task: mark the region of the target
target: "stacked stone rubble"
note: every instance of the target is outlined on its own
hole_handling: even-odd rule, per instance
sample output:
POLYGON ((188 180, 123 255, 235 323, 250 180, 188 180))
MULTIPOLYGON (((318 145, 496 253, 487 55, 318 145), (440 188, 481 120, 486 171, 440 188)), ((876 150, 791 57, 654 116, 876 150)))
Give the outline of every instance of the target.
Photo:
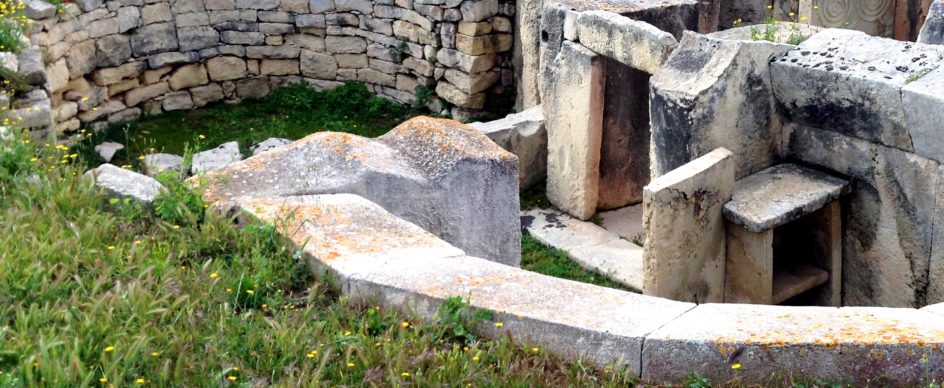
POLYGON ((466 117, 481 113, 488 93, 498 93, 514 81, 507 55, 511 48, 514 5, 496 0, 419 0, 415 1, 318 0, 87 0, 64 4, 59 12, 32 12, 37 19, 29 32, 40 68, 45 67, 41 83, 48 94, 56 129, 62 133, 77 129, 82 123, 124 121, 144 114, 196 108, 215 101, 264 96, 275 87, 296 81, 307 81, 319 88, 330 88, 346 81, 363 82, 374 92, 402 103, 413 103, 418 97, 432 109, 466 117))

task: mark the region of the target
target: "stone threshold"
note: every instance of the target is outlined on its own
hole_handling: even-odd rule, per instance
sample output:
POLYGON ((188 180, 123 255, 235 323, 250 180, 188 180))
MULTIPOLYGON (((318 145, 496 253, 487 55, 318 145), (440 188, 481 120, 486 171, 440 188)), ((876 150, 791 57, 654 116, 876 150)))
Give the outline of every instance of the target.
POLYGON ((329 195, 236 200, 243 222, 266 222, 272 224, 299 250, 317 272, 331 272, 340 282, 342 292, 350 296, 374 298, 384 306, 413 311, 430 320, 444 300, 458 295, 468 299, 472 308, 494 311, 496 322, 478 326, 477 333, 492 338, 507 335, 565 357, 581 357, 600 366, 625 365, 630 372, 651 383, 680 382, 695 372, 718 383, 734 381, 745 384, 770 382, 778 376, 861 384, 914 385, 944 379, 944 316, 937 305, 925 309, 798 307, 734 304, 691 304, 555 278, 469 256, 426 231, 391 214, 379 206, 353 194, 329 195))
MULTIPOLYGON (((641 292, 643 280, 643 248, 623 238, 619 235, 593 223, 579 220, 556 210, 550 209, 530 209, 522 212, 522 229, 543 244, 565 251, 571 259, 585 269, 598 273, 636 292, 641 292)), ((641 217, 637 222, 641 223, 641 217)))

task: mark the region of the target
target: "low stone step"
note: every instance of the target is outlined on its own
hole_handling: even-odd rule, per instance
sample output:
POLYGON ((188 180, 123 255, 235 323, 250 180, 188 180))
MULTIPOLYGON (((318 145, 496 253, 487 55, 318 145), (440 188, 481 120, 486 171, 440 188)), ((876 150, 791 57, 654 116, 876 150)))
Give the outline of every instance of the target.
POLYGON ((581 221, 555 210, 547 209, 530 209, 522 212, 522 228, 541 243, 567 252, 568 256, 582 267, 600 274, 635 291, 641 292, 643 280, 643 248, 623 239, 618 235, 590 222, 581 221))
POLYGON ((826 283, 829 278, 828 272, 822 269, 810 265, 807 265, 787 270, 778 271, 774 273, 773 288, 773 304, 779 304, 804 292, 826 283))

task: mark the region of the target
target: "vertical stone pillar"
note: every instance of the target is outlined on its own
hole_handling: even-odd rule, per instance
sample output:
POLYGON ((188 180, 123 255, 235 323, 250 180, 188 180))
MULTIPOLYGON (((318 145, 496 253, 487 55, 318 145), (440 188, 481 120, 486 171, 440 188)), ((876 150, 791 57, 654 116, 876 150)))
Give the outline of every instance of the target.
POLYGON ((731 152, 723 148, 719 148, 654 180, 644 189, 644 213, 643 220, 648 236, 644 254, 644 277, 643 290, 645 294, 677 300, 701 303, 722 302, 724 295, 724 278, 726 250, 725 223, 722 212, 724 204, 730 200, 734 185, 734 161, 731 152))
POLYGON ((513 61, 516 74, 517 92, 516 108, 522 111, 540 104, 541 100, 539 90, 540 73, 541 15, 544 4, 543 0, 518 0, 516 3, 514 44, 513 51, 513 61))
POLYGON ((822 0, 800 0, 799 13, 801 19, 805 16, 808 24, 831 28, 839 28, 863 31, 868 34, 874 36, 893 37, 895 28, 896 0, 868 0, 846 1, 822 0))
POLYGON ((546 68, 544 79, 544 110, 548 135, 548 168, 547 195, 550 201, 562 210, 585 221, 594 215, 597 207, 600 180, 599 171, 603 121, 603 103, 605 68, 603 58, 579 44, 565 41, 556 57, 546 68))
POLYGON ((752 232, 740 225, 728 222, 726 228, 726 267, 725 290, 725 303, 734 303, 771 304, 773 292, 774 263, 773 250, 774 230, 770 230, 759 233, 752 232))

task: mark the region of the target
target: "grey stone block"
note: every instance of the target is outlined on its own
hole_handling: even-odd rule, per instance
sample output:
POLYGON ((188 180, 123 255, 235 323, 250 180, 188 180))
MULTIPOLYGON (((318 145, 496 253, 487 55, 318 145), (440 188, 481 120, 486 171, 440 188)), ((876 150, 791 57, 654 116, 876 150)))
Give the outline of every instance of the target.
POLYGON ((603 11, 588 11, 580 13, 577 19, 577 33, 580 43, 590 49, 607 57, 612 58, 630 67, 652 74, 662 67, 669 55, 678 43, 672 35, 644 22, 636 21, 611 12, 603 11))
POLYGON ((96 186, 103 188, 109 195, 124 198, 130 198, 135 201, 147 205, 151 205, 154 201, 161 191, 165 190, 163 186, 155 180, 145 175, 139 174, 132 171, 120 168, 110 164, 104 164, 96 168, 86 172, 85 176, 92 177, 95 181, 96 186))
POLYGON ((160 23, 144 26, 139 28, 131 35, 131 45, 133 53, 137 57, 145 56, 162 52, 175 50, 179 47, 175 27, 173 23, 160 23))
POLYGON ((270 151, 277 148, 291 143, 292 141, 287 139, 277 138, 269 138, 251 147, 251 151, 254 156, 266 152, 270 151))
POLYGON ((242 160, 242 155, 237 142, 227 142, 215 148, 194 154, 192 160, 192 172, 195 174, 203 173, 223 168, 231 164, 242 160))
POLYGON ((935 0, 932 4, 924 24, 917 39, 917 43, 944 45, 944 0, 935 0))
POLYGON ((480 131, 504 149, 516 155, 519 161, 519 185, 522 190, 546 180, 547 174, 547 133, 544 122, 543 108, 538 106, 519 113, 509 115, 505 118, 484 123, 478 122, 469 125, 480 131))
POLYGON ((153 177, 165 171, 176 171, 185 174, 189 174, 189 168, 184 172, 183 163, 184 159, 182 157, 175 155, 163 153, 157 153, 146 155, 143 161, 144 169, 145 174, 153 177))

